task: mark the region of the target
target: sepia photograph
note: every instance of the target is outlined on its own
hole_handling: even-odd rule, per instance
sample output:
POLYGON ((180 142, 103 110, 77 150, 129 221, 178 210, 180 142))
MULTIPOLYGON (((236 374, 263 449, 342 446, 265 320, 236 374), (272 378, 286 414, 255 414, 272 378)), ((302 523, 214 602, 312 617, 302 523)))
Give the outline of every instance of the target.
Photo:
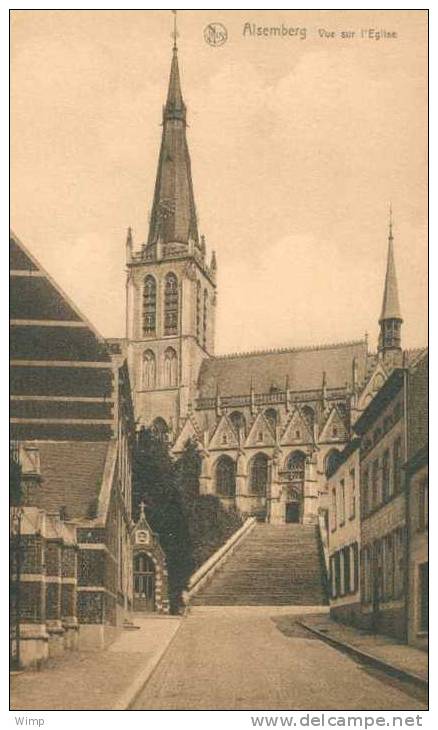
POLYGON ((299 724, 291 713, 307 713, 308 725, 324 725, 324 713, 346 712, 360 726, 362 713, 398 714, 403 724, 420 726, 428 704, 429 541, 428 537, 428 10, 211 10, 19 9, 10 11, 10 541, 9 626, 10 708, 18 725, 47 711, 246 711, 248 726, 299 724))

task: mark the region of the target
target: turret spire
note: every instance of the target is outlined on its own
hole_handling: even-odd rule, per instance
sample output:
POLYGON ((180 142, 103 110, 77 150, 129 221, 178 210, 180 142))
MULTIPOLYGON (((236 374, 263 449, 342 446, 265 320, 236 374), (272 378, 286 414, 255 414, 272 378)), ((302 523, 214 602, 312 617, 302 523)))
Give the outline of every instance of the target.
POLYGON ((395 264, 393 238, 393 229, 392 206, 390 206, 389 215, 389 229, 388 242, 387 265, 383 300, 381 313, 379 321, 380 323, 384 320, 391 319, 398 319, 402 321, 400 310, 397 279, 395 264))
POLYGON ((182 95, 178 59, 176 17, 176 10, 174 16, 172 59, 166 103, 163 109, 163 131, 148 238, 148 246, 158 243, 188 245, 192 240, 196 246, 200 247, 191 174, 191 166, 186 137, 186 108, 182 95))
POLYGON ((401 314, 398 291, 397 277, 395 263, 394 248, 392 207, 390 204, 389 213, 389 223, 388 244, 387 263, 384 290, 381 314, 379 320, 380 328, 379 347, 379 351, 383 353, 388 350, 400 349, 401 345, 401 340, 400 331, 403 320, 401 314))

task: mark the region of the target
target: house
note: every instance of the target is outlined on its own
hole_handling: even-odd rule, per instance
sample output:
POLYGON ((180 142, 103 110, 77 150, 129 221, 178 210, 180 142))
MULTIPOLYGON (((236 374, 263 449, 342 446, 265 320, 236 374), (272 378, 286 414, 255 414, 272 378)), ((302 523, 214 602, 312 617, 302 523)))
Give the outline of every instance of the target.
POLYGON ((11 288, 11 440, 20 465, 22 499, 14 514, 15 532, 13 542, 22 553, 19 577, 13 560, 12 595, 19 598, 19 612, 12 610, 13 621, 19 622, 15 644, 19 639, 22 662, 29 663, 40 660, 64 647, 106 645, 132 609, 131 490, 131 464, 135 433, 128 368, 122 356, 112 352, 104 340, 16 236, 10 236, 11 288))
POLYGON ((330 572, 329 576, 330 590, 330 615, 336 620, 355 625, 360 625, 360 614, 361 610, 359 572, 360 544, 360 491, 359 487, 360 467, 360 439, 356 438, 351 440, 341 453, 338 462, 328 476, 327 483, 327 494, 329 506, 328 537, 330 572))
POLYGON ((409 371, 408 380, 408 452, 405 466, 406 478, 408 525, 408 583, 407 632, 408 642, 420 648, 428 647, 429 578, 428 528, 429 491, 428 484, 428 353, 425 353, 409 371))

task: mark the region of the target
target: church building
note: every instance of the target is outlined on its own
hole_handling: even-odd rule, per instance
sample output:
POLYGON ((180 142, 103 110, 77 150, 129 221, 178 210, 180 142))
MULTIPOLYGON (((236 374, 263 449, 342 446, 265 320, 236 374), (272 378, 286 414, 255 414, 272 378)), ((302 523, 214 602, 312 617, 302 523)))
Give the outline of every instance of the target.
POLYGON ((378 354, 369 353, 367 339, 305 348, 293 348, 215 356, 215 316, 217 304, 217 262, 215 252, 207 253, 205 239, 198 228, 187 136, 187 111, 181 89, 177 47, 174 43, 167 97, 163 111, 161 145, 147 241, 136 249, 130 228, 127 237, 127 290, 126 337, 120 343, 127 356, 137 422, 153 428, 171 443, 174 453, 180 452, 189 438, 197 440, 202 458, 201 493, 219 495, 224 505, 235 505, 242 513, 275 523, 293 522, 315 523, 321 506, 326 506, 326 477, 350 438, 352 424, 394 367, 401 364, 401 316, 399 311, 391 224, 383 308, 381 313, 378 354))

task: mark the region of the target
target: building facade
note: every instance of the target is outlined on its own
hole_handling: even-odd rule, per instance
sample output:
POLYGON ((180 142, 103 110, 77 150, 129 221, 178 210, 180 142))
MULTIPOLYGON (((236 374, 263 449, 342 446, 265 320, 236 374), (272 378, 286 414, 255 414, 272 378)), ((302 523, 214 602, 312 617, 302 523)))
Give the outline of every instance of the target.
POLYGON ((408 460, 405 467, 408 510, 408 622, 407 630, 408 642, 420 648, 426 648, 428 644, 429 580, 428 527, 429 496, 428 475, 428 357, 426 352, 414 367, 410 368, 408 384, 408 460))
POLYGON ((46 655, 77 644, 71 635, 78 627, 81 646, 102 646, 109 640, 132 608, 131 493, 131 461, 135 438, 134 419, 127 365, 120 354, 112 353, 105 342, 19 240, 12 234, 10 241, 11 280, 11 436, 21 469, 21 548, 25 554, 20 573, 20 639, 22 656, 37 661, 46 655))
POLYGON ((329 505, 328 537, 330 568, 330 614, 336 620, 360 626, 360 613, 361 609, 359 572, 360 560, 360 440, 356 437, 345 447, 334 470, 328 477, 327 486, 329 505))
POLYGON ((361 623, 364 628, 388 634, 400 639, 406 639, 407 549, 407 501, 405 475, 403 469, 407 454, 407 423, 406 414, 407 370, 396 368, 354 425, 361 438, 360 455, 361 528, 361 623))

